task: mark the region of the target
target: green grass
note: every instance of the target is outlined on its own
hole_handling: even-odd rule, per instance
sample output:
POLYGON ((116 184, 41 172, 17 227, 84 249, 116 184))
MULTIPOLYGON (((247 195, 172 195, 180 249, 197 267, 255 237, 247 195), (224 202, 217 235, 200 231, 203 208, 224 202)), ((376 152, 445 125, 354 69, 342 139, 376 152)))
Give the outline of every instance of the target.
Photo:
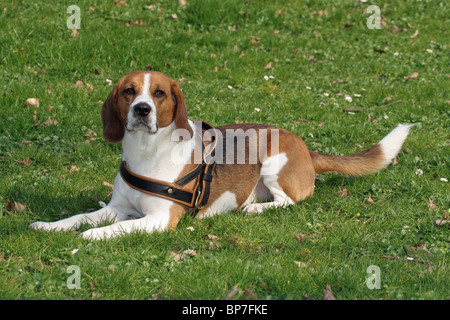
POLYGON ((0 299, 223 299, 235 285, 240 288, 233 299, 253 299, 244 293, 250 289, 259 299, 323 299, 323 291, 328 283, 337 299, 449 299, 449 226, 436 226, 434 220, 444 219, 449 206, 449 185, 439 178, 449 178, 449 88, 448 7, 444 1, 377 1, 384 23, 380 30, 366 28, 368 3, 357 1, 247 1, 187 0, 187 8, 181 8, 176 1, 128 1, 129 6, 116 6, 112 0, 81 3, 81 26, 79 37, 72 37, 66 26, 68 1, 1 1, 0 20, 0 299), (100 207, 97 202, 109 200, 111 189, 102 182, 112 183, 120 163, 120 145, 110 145, 101 136, 100 106, 111 90, 106 78, 114 82, 132 70, 145 69, 148 64, 176 79, 186 79, 182 86, 191 119, 203 119, 214 126, 243 121, 277 125, 301 136, 312 150, 336 154, 354 153, 375 143, 399 123, 416 123, 398 158, 398 164, 374 175, 358 178, 322 174, 312 198, 287 208, 269 210, 261 215, 245 216, 240 212, 200 220, 185 216, 175 231, 150 234, 136 233, 108 241, 90 242, 81 238, 78 232, 59 233, 30 231, 27 225, 36 220, 52 221, 100 207), (68 266, 77 264, 81 271, 81 289, 67 289, 68 266), (369 265, 380 266, 381 288, 370 290, 366 285, 369 265), (415 262, 405 259, 412 255, 403 249, 426 245, 429 254, 414 253, 415 262), (197 253, 175 262, 170 252, 182 252, 190 247, 197 253), (7 211, 7 202, 26 204, 25 211, 7 211), (23 106, 27 98, 40 98, 39 108, 23 106), (78 80, 91 84, 93 89, 73 87, 78 80), (346 198, 335 193, 346 187, 351 193, 346 198), (219 237, 212 247, 205 233, 219 237), (363 109, 353 114, 341 110, 345 108, 363 109), (29 157, 30 166, 19 163, 29 157), (437 207, 430 211, 429 198, 437 207), (351 95, 354 101, 347 102, 344 95, 351 95), (300 242, 295 235, 308 235, 300 242), (406 80, 415 71, 420 76, 406 80), (423 169, 423 175, 415 175, 416 169, 423 169), (58 122, 41 124, 49 118, 58 122), (372 193, 374 202, 365 201, 372 193), (263 69, 271 61, 272 69, 263 69), (264 76, 276 77, 265 81, 264 76))

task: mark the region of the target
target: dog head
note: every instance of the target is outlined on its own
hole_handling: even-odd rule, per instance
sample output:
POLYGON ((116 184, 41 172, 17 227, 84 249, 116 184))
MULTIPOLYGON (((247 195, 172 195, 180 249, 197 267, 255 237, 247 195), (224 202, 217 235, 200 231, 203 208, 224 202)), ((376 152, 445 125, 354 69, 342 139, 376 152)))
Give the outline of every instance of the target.
POLYGON ((191 138, 193 133, 188 121, 185 101, 177 82, 161 72, 154 72, 134 71, 123 77, 116 84, 106 100, 101 111, 103 126, 103 134, 106 140, 112 143, 117 143, 122 140, 126 131, 133 133, 139 131, 144 131, 149 134, 153 134, 157 133, 159 129, 175 123, 176 129, 182 129, 187 130, 191 138))

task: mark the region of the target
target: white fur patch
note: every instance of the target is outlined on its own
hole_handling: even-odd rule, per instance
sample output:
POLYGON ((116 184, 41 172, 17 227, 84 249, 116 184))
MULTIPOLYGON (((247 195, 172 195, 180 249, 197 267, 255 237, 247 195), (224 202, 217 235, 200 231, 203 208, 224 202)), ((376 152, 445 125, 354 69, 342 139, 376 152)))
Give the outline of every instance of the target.
POLYGON ((215 215, 215 214, 224 213, 234 210, 238 208, 237 199, 235 194, 229 191, 226 191, 218 198, 214 201, 212 205, 208 208, 206 212, 199 217, 209 217, 215 215))
POLYGON ((385 158, 385 166, 392 162, 392 160, 396 157, 402 146, 404 142, 407 137, 412 124, 400 124, 380 141, 379 144, 381 148, 385 158))

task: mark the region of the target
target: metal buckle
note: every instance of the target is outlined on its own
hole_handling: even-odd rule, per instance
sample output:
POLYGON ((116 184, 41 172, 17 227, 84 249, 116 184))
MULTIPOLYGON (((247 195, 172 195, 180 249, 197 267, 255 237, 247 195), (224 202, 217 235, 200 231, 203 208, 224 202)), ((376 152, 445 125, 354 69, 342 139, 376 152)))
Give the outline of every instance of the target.
POLYGON ((202 193, 200 189, 199 191, 198 189, 197 194, 194 204, 194 207, 199 210, 203 208, 205 206, 200 206, 199 207, 198 202, 202 193))

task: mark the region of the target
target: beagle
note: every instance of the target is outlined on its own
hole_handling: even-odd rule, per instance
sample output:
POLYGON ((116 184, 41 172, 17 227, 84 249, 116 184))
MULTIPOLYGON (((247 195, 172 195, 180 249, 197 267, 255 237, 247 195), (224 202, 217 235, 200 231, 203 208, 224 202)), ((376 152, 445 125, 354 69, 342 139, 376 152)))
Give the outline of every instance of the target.
POLYGON ((265 208, 284 207, 303 200, 313 194, 316 173, 331 171, 347 175, 358 176, 373 173, 384 168, 395 158, 408 134, 411 125, 399 125, 378 143, 358 154, 339 156, 321 154, 308 150, 304 141, 289 131, 277 127, 259 124, 236 124, 213 128, 188 119, 185 101, 177 82, 161 72, 135 71, 121 78, 107 98, 101 112, 104 139, 112 143, 122 143, 122 167, 114 182, 114 189, 110 203, 96 212, 80 214, 55 222, 33 222, 30 227, 37 230, 73 230, 86 223, 94 227, 80 234, 86 239, 105 239, 136 231, 152 232, 175 228, 185 212, 195 211, 197 217, 205 217, 240 209, 247 213, 261 213, 265 208), (97 227, 103 221, 113 221, 109 226, 97 227), (206 201, 200 203, 199 197, 206 201))

